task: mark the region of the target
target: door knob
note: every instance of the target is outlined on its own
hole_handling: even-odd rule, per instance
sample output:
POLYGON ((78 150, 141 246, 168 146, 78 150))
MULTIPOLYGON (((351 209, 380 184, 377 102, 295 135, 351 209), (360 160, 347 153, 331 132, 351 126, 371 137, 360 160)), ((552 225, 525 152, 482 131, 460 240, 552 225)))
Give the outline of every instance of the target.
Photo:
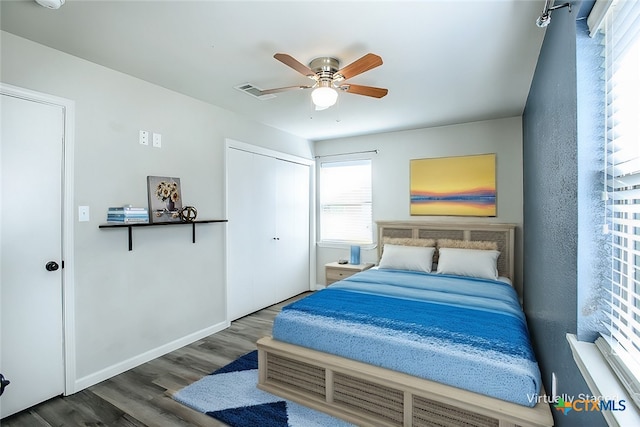
POLYGON ((0 375, 0 395, 2 395, 7 385, 8 386, 10 383, 10 381, 6 379, 5 378, 1 373, 0 375))
POLYGON ((54 271, 58 270, 59 266, 55 261, 49 261, 45 266, 46 270, 49 271, 54 271))

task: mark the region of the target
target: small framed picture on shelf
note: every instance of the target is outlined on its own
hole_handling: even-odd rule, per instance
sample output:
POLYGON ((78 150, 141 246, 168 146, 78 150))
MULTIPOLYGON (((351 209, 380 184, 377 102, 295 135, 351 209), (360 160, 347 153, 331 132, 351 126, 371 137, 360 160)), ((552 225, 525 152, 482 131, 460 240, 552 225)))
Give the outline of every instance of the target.
POLYGON ((180 178, 173 177, 149 176, 147 178, 149 209, 149 218, 151 223, 181 222, 180 213, 182 207, 182 195, 180 183, 180 178))

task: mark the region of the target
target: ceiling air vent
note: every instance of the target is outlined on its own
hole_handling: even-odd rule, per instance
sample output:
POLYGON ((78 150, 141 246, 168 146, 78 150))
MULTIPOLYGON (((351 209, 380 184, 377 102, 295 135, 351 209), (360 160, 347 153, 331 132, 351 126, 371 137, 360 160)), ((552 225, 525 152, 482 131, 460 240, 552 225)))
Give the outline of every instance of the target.
POLYGON ((263 100, 274 98, 277 96, 272 94, 261 95, 262 90, 258 88, 249 83, 246 83, 235 87, 235 89, 239 90, 248 94, 258 99, 263 100))

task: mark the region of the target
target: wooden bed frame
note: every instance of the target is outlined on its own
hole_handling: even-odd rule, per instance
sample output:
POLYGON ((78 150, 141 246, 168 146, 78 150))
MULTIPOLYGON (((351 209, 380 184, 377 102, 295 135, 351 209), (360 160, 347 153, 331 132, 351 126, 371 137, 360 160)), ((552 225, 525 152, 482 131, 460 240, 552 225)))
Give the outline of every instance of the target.
MULTIPOLYGON (((259 364, 258 388, 263 390, 362 426, 486 426, 512 427, 517 426, 553 426, 550 405, 542 401, 532 408, 527 407, 383 368, 306 348, 277 341, 269 336, 258 340, 259 364)), ((449 222, 400 222, 386 221, 378 223, 378 238, 381 243, 384 237, 438 239, 452 239, 497 242, 501 254, 497 264, 500 275, 513 279, 514 241, 515 224, 465 224, 449 222)))

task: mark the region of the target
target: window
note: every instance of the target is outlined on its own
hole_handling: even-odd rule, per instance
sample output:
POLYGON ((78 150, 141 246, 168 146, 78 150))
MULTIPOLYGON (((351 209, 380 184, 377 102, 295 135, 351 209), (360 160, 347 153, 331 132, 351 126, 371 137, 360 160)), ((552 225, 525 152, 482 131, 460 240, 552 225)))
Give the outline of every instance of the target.
POLYGON ((371 160, 359 160, 355 161, 327 162, 321 163, 319 180, 320 198, 320 241, 326 243, 346 243, 369 244, 373 243, 372 222, 371 160))
POLYGON ((610 283, 607 299, 607 340, 612 351, 611 363, 613 368, 632 394, 636 403, 640 403, 640 325, 640 2, 630 1, 619 1, 610 8, 606 15, 603 28, 605 48, 606 115, 606 136, 604 140, 604 183, 606 198, 606 229, 609 233, 610 269, 608 276, 610 283))

